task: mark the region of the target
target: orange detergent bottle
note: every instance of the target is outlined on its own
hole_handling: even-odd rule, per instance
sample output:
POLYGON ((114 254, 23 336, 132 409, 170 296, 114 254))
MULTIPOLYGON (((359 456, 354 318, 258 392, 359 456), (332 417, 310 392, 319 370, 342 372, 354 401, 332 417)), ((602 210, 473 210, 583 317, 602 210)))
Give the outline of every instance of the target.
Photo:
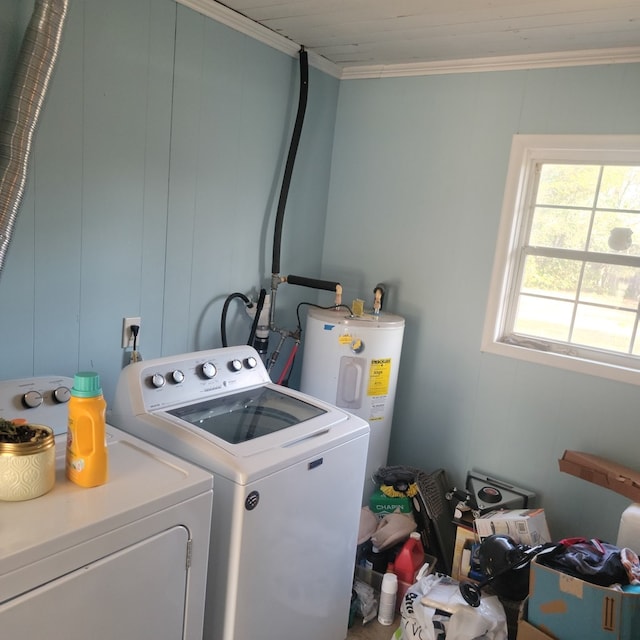
POLYGON ((68 479, 83 487, 93 487, 104 484, 108 478, 108 455, 106 443, 106 403, 103 397, 99 375, 93 372, 80 372, 75 375, 68 407, 68 425, 66 455, 66 474, 68 479))

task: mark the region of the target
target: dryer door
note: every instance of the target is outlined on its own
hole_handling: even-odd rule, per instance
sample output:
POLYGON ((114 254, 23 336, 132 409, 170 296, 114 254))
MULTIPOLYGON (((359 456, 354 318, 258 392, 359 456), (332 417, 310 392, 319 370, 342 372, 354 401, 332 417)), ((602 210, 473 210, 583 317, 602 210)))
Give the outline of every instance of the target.
POLYGON ((112 640, 116 638, 142 640, 173 640, 183 637, 189 536, 187 529, 181 526, 175 526, 60 577, 0 605, 0 624, 4 638, 43 638, 71 640, 112 640))

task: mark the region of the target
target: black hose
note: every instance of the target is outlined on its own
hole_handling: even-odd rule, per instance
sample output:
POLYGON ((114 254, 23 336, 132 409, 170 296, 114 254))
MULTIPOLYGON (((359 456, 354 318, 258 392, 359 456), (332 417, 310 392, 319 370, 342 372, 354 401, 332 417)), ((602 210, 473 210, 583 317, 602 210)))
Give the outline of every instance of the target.
POLYGON ((278 204, 275 223, 272 265, 272 274, 278 274, 280 270, 280 257, 281 241, 285 208, 297 151, 301 135, 308 95, 308 56, 303 46, 299 51, 300 65, 300 88, 298 109, 287 160, 278 204))
POLYGON ((259 318, 261 314, 263 308, 266 295, 266 291, 264 288, 260 290, 259 297, 257 303, 254 320, 253 321, 247 345, 252 346, 254 341, 257 327, 259 322, 259 318))
POLYGON ((224 303, 222 312, 221 317, 221 338, 223 347, 227 347, 226 324, 226 319, 228 308, 232 300, 236 298, 241 298, 246 305, 249 306, 252 304, 248 297, 241 293, 236 292, 229 295, 226 299, 224 303))

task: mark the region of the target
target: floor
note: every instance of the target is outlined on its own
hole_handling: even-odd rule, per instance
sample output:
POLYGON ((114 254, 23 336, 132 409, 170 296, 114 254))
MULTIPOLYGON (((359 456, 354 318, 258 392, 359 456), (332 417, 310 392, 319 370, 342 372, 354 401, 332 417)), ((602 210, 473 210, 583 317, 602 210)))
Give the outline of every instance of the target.
POLYGON ((398 614, 393 624, 388 626, 381 625, 376 619, 371 621, 363 626, 361 617, 356 617, 353 626, 348 630, 347 640, 391 640, 394 633, 400 624, 400 617, 398 614))

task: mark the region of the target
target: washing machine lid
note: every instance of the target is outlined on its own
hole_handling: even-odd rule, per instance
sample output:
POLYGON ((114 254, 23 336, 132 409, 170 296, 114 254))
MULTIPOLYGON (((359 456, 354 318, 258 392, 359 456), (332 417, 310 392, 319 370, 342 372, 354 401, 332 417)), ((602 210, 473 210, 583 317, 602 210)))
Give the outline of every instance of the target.
POLYGON ((268 467, 281 458, 288 458, 295 451, 302 453, 337 440, 353 437, 352 432, 364 426, 368 432, 367 423, 331 405, 295 390, 281 387, 272 382, 247 389, 241 389, 225 395, 214 394, 207 398, 176 406, 158 409, 135 420, 125 420, 122 424, 133 433, 140 435, 135 423, 146 423, 154 426, 154 431, 143 438, 151 436, 151 442, 202 464, 201 454, 207 460, 215 460, 214 471, 225 465, 251 467, 256 463, 268 467))
POLYGON ((326 409, 295 396, 286 394, 270 386, 261 386, 255 388, 244 390, 225 396, 212 397, 192 404, 169 410, 166 413, 231 444, 237 444, 263 437, 268 435, 307 421, 327 413, 326 409))
MULTIPOLYGON (((302 393, 269 383, 253 389, 262 397, 264 411, 269 414, 262 425, 263 414, 252 409, 236 408, 229 412, 229 420, 222 420, 220 427, 215 422, 224 414, 216 412, 220 407, 213 397, 210 411, 203 408, 210 401, 202 401, 131 416, 118 415, 118 423, 125 430, 180 457, 190 461, 237 484, 246 485, 307 459, 315 458, 356 438, 369 438, 369 425, 362 419, 302 393), (235 428, 232 420, 234 416, 247 423, 235 428), (257 426, 251 424, 251 420, 257 417, 257 426), (252 438, 252 426, 256 427, 252 438)), ((232 403, 245 397, 247 389, 223 397, 232 403)))

